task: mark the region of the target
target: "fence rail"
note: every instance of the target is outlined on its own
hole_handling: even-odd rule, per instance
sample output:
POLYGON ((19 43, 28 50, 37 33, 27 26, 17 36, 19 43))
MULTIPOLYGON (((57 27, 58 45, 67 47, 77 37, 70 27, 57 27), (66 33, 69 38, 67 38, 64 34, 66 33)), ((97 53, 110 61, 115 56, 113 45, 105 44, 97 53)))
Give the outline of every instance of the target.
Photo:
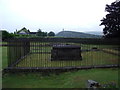
POLYGON ((120 46, 120 43, 118 39, 110 39, 112 40, 106 39, 89 39, 71 38, 14 38, 16 39, 11 39, 7 40, 8 52, 8 67, 11 68, 55 68, 74 67, 78 67, 89 66, 93 67, 98 65, 118 65, 118 60, 120 56, 117 53, 116 55, 116 51, 118 53, 120 49, 119 44, 120 46), (67 60, 57 61, 51 61, 52 50, 54 45, 76 45, 81 47, 81 52, 82 60, 71 60, 65 61, 67 60), (109 51, 105 52, 105 50, 106 49, 109 51), (109 52, 110 49, 110 54, 109 52))

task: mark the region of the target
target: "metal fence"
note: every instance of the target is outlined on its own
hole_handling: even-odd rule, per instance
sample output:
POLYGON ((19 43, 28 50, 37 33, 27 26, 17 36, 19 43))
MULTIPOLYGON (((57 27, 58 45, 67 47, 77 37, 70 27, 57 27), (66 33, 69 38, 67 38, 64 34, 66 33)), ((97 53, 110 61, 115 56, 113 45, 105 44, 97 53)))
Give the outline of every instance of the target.
POLYGON ((43 69, 48 68, 46 69, 53 68, 65 68, 72 67, 70 68, 77 67, 85 67, 89 66, 92 67, 96 66, 113 65, 118 65, 118 60, 120 56, 119 53, 120 48, 119 47, 120 44, 118 39, 108 40, 110 39, 90 39, 72 38, 14 38, 16 39, 7 40, 8 48, 8 67, 11 68, 29 68, 34 68, 39 69, 37 68, 43 69), (81 52, 82 60, 61 60, 57 61, 57 60, 52 61, 51 59, 53 47, 58 45, 76 45, 81 47, 81 52))

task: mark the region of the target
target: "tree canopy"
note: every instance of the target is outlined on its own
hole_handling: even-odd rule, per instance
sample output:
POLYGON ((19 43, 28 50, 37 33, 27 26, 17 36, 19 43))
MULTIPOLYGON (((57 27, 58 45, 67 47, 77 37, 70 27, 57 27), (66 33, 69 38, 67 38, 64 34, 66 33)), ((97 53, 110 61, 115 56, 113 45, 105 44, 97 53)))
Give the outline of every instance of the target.
POLYGON ((105 8, 105 11, 109 13, 105 16, 107 17, 104 17, 101 21, 103 22, 99 25, 104 25, 105 26, 103 30, 104 36, 106 38, 120 38, 120 1, 116 1, 112 3, 110 4, 112 5, 108 5, 108 3, 105 8))
POLYGON ((9 33, 8 31, 4 30, 0 30, 0 35, 3 35, 1 36, 0 37, 2 37, 2 40, 13 38, 14 38, 14 35, 9 33))
POLYGON ((51 31, 48 33, 48 36, 55 36, 55 33, 51 31))
POLYGON ((47 32, 42 32, 42 30, 40 28, 37 32, 37 36, 43 37, 47 36, 47 32))

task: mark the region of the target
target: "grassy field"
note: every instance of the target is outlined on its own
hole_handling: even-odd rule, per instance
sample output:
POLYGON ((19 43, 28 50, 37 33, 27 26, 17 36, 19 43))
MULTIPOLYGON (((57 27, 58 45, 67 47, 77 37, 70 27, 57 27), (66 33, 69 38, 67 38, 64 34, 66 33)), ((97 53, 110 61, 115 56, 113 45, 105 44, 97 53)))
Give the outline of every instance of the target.
POLYGON ((113 64, 117 64, 118 62, 118 56, 110 54, 105 53, 101 51, 92 51, 88 52, 83 52, 82 55, 82 62, 81 60, 73 61, 51 61, 51 54, 31 54, 28 56, 17 65, 19 67, 57 67, 72 66, 79 66, 94 65, 98 65, 113 64))
MULTIPOLYGON (((92 69, 88 70, 80 70, 72 72, 67 72, 59 74, 60 75, 51 74, 48 76, 41 75, 41 73, 31 73, 23 74, 25 73, 13 74, 8 73, 4 75, 3 74, 2 80, 2 84, 3 88, 84 88, 86 87, 86 83, 88 79, 91 79, 96 81, 100 83, 101 84, 107 84, 113 82, 117 85, 115 86, 118 87, 118 69, 92 69)), ((103 60, 100 62, 103 62, 105 64, 109 62, 110 63, 118 63, 115 61, 119 58, 114 55, 106 53, 100 52, 96 51, 98 52, 86 52, 82 53, 83 59, 84 59, 83 63, 80 61, 75 62, 77 63, 71 62, 68 65, 68 62, 63 61, 62 64, 64 63, 65 66, 74 65, 83 65, 87 63, 87 64, 92 63, 92 59, 97 64, 98 64, 98 60, 103 60), (89 61, 84 61, 88 59, 93 58, 89 61), (70 64, 73 63, 75 64, 70 64), (94 57, 94 60, 93 59, 94 57)), ((1 55, 2 53, 2 66, 3 68, 7 67, 7 48, 5 47, 0 47, 2 50, 0 53, 1 55)), ((42 62, 41 65, 41 66, 43 65, 56 66, 57 64, 57 62, 49 63, 42 62)), ((26 58, 30 58, 28 60, 31 58, 29 57, 34 57, 33 61, 34 60, 38 60, 37 59, 39 55, 35 54, 30 54, 33 56, 29 56, 26 58)), ((32 60, 28 62, 28 61, 25 61, 26 59, 22 62, 29 63, 28 66, 29 68, 29 64, 38 65, 37 64, 39 63, 31 63, 33 62, 32 60)), ((91 44, 91 47, 86 45, 86 46, 82 48, 91 48, 92 46, 91 44)), ((50 55, 46 56, 43 55, 41 58, 50 57, 50 55)), ((48 51, 47 47, 45 50, 43 47, 42 51, 48 51)), ((24 63, 23 65, 21 61, 19 65, 24 66, 24 63)), ((105 48, 106 46, 100 46, 102 47, 100 48, 105 48)), ((110 48, 114 46, 108 46, 107 47, 107 48, 110 47, 110 48)), ((49 61, 48 58, 46 58, 47 62, 49 61)), ((39 62, 41 61, 36 61, 39 62)), ((100 47, 99 45, 98 47, 100 47)), ((50 48, 49 49, 50 51, 50 48)))
POLYGON ((3 77, 3 88, 86 88, 87 80, 91 79, 96 81, 100 83, 101 85, 111 83, 115 83, 117 88, 118 86, 118 69, 91 69, 89 70, 80 70, 72 72, 67 72, 59 74, 60 75, 51 74, 48 76, 44 76, 39 73, 31 73, 25 74, 21 73, 17 74, 5 74, 3 77))

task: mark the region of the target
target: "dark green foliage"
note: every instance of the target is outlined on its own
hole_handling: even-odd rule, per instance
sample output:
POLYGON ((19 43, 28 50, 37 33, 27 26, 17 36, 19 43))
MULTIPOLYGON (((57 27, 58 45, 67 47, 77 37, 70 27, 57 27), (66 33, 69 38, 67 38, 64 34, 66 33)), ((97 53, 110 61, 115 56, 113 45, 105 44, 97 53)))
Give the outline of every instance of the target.
POLYGON ((5 30, 1 30, 0 33, 0 37, 2 37, 2 41, 3 40, 10 38, 13 38, 15 36, 13 34, 8 32, 5 30))
POLYGON ((43 37, 47 36, 47 32, 43 32, 43 37))
POLYGON ((37 32, 37 36, 41 36, 42 34, 42 32, 40 28, 37 32))
POLYGON ((105 26, 103 30, 104 36, 106 38, 120 38, 120 34, 119 36, 120 32, 120 1, 116 1, 112 3, 110 4, 112 5, 106 5, 106 8, 105 9, 108 13, 105 18, 104 17, 101 21, 103 22, 99 25, 104 25, 105 26))
POLYGON ((40 28, 37 32, 37 36, 43 37, 47 36, 47 32, 42 32, 40 28))
POLYGON ((55 33, 51 31, 48 33, 48 36, 55 36, 55 33))

